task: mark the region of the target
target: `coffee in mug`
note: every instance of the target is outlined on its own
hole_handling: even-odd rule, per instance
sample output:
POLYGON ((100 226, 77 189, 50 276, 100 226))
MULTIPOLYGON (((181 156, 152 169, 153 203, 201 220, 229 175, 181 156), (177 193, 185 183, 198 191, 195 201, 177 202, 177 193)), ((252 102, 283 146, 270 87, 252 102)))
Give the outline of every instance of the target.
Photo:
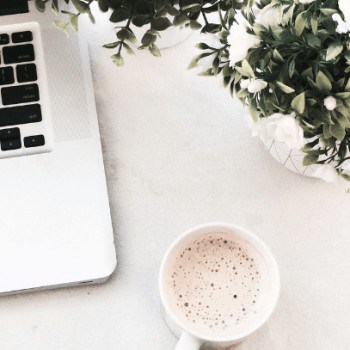
POLYGON ((188 348, 198 349, 200 344, 207 341, 211 344, 220 345, 233 344, 242 339, 262 324, 269 317, 277 300, 279 285, 279 279, 277 267, 273 258, 265 244, 256 237, 243 229, 225 224, 213 224, 201 226, 190 231, 175 242, 166 255, 161 268, 160 282, 161 294, 167 318, 179 325, 186 339, 183 343, 194 342, 193 347, 179 345, 177 349, 188 348))

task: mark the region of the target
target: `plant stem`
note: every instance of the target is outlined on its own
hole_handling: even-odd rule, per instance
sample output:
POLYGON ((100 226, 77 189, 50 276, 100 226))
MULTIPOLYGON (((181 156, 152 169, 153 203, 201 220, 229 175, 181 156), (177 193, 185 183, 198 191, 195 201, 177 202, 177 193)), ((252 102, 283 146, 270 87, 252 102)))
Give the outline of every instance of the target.
POLYGON ((202 10, 201 9, 201 13, 203 17, 206 24, 206 25, 209 24, 209 23, 206 16, 205 12, 202 10))
MULTIPOLYGON (((130 27, 131 22, 133 15, 134 10, 134 6, 133 5, 132 12, 131 10, 130 15, 126 24, 123 28, 123 29, 127 29, 127 31, 130 27)), ((125 42, 125 38, 123 38, 120 42, 119 48, 118 50, 118 54, 120 54, 124 43, 125 42)))

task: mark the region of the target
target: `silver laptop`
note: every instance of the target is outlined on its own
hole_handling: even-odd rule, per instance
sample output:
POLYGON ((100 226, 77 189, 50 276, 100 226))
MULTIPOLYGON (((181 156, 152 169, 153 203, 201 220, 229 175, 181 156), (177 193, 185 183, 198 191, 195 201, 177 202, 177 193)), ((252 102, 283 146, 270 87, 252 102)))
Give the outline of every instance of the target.
POLYGON ((96 113, 87 46, 83 38, 74 34, 68 39, 53 26, 50 11, 46 14, 38 14, 30 4, 31 12, 0 17, 0 186, 1 190, 0 211, 0 294, 14 293, 32 290, 105 282, 114 271, 116 264, 116 258, 97 117, 96 113))

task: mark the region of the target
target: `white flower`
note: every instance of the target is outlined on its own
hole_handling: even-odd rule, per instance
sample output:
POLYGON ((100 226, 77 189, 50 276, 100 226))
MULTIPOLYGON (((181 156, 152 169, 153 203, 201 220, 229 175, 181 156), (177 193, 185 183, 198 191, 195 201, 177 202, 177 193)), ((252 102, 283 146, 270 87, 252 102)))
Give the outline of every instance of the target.
POLYGON ((260 79, 251 79, 250 83, 249 84, 247 90, 248 88, 249 93, 256 93, 262 90, 268 85, 267 82, 264 81, 260 79))
POLYGON ((240 86, 242 89, 246 89, 250 92, 248 93, 255 93, 259 92, 265 88, 266 88, 268 84, 264 81, 260 79, 242 79, 240 82, 240 86))
POLYGON ((315 1, 316 0, 299 0, 299 3, 304 4, 309 4, 315 1))
POLYGON ((255 125, 253 131, 253 135, 259 135, 265 143, 269 140, 273 139, 274 141, 285 143, 289 149, 301 149, 304 145, 304 134, 303 130, 300 126, 295 117, 295 112, 289 115, 285 115, 281 113, 276 113, 267 118, 261 118, 255 125))
POLYGON ((343 14, 344 14, 346 23, 349 25, 350 25, 350 11, 349 0, 338 0, 339 7, 343 14))
POLYGON ((247 57, 248 51, 253 47, 259 45, 260 41, 256 36, 248 33, 247 32, 245 27, 236 23, 231 26, 229 37, 228 35, 227 40, 229 47, 229 52, 230 66, 234 66, 237 63, 243 60, 247 57))
POLYGON ((290 20, 292 17, 294 8, 292 5, 290 8, 285 14, 284 11, 287 7, 287 5, 281 5, 275 0, 258 12, 256 16, 256 22, 268 28, 270 27, 274 29, 280 25, 285 26, 290 20))
POLYGON ((337 13, 335 14, 333 14, 332 19, 338 24, 336 29, 337 33, 342 34, 349 32, 350 28, 348 24, 345 22, 343 20, 339 14, 337 13))
POLYGON ((337 100, 332 96, 328 96, 328 97, 324 99, 324 106, 328 109, 326 110, 333 111, 337 106, 337 100))
POLYGON ((337 181, 339 177, 338 178, 338 174, 335 168, 332 164, 325 164, 319 166, 312 176, 316 178, 318 178, 330 183, 333 183, 337 181))
POLYGON ((250 79, 241 79, 240 82, 240 87, 243 89, 248 89, 249 85, 251 81, 250 79))

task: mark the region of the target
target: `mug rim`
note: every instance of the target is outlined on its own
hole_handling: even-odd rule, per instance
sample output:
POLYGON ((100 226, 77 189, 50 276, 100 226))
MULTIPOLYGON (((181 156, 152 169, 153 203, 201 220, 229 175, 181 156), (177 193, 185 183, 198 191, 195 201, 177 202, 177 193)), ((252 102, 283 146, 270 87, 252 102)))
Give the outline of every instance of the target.
POLYGON ((269 319, 277 304, 280 291, 280 275, 277 263, 270 249, 260 238, 250 231, 240 226, 222 222, 213 222, 200 225, 188 230, 175 239, 169 247, 163 257, 159 273, 159 288, 161 301, 165 311, 169 316, 181 329, 181 330, 190 334, 196 338, 205 342, 218 343, 225 342, 237 342, 249 336, 261 327, 269 319), (168 260, 175 248, 193 234, 206 230, 210 233, 210 231, 214 231, 223 230, 223 232, 234 233, 246 240, 261 254, 268 268, 268 271, 273 281, 273 290, 268 299, 267 311, 257 321, 247 325, 246 329, 232 336, 216 337, 209 337, 199 333, 183 324, 176 316, 169 304, 165 291, 165 267, 168 260))

